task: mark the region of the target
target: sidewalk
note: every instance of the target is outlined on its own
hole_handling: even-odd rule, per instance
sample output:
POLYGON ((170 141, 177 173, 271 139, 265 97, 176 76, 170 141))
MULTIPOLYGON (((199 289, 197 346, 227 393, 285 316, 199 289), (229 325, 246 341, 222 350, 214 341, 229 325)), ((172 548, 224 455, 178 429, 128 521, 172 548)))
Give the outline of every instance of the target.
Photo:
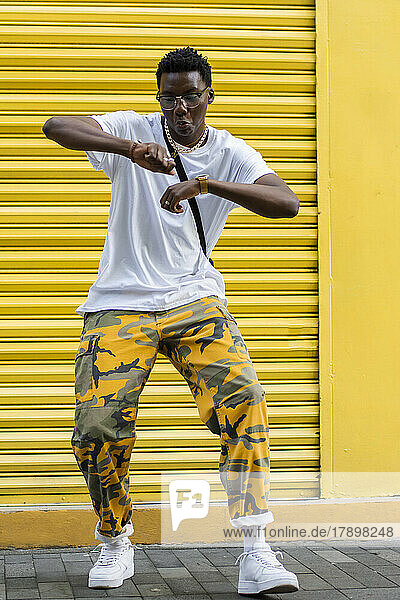
MULTIPOLYGON (((22 550, 0 550, 0 600, 66 599, 85 600, 91 598, 147 599, 170 600, 231 600, 247 597, 237 595, 237 580, 238 568, 235 564, 236 557, 242 552, 242 546, 217 547, 205 546, 197 547, 148 545, 135 549, 135 575, 122 586, 112 590, 95 590, 87 588, 87 572, 98 556, 98 551, 93 551, 94 546, 80 549, 62 548, 22 550)), ((400 599, 400 542, 376 542, 350 543, 281 543, 271 545, 274 550, 281 549, 283 553, 283 564, 298 575, 301 588, 300 592, 275 595, 247 596, 263 598, 267 600, 394 600, 400 599)))

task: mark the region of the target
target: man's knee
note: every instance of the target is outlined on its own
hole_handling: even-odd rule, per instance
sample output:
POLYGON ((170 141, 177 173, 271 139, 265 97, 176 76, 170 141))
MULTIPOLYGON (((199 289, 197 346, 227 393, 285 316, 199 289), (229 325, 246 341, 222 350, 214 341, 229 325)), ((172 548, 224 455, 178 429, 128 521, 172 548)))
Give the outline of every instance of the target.
POLYGON ((77 406, 75 412, 75 425, 72 440, 73 443, 95 443, 118 442, 125 439, 135 439, 136 435, 135 430, 135 413, 130 410, 125 411, 117 408, 116 406, 94 407, 86 406, 83 404, 77 406))
POLYGON ((265 397, 265 391, 259 382, 251 383, 236 390, 221 400, 218 404, 224 406, 228 409, 233 410, 238 413, 241 409, 244 413, 249 407, 263 406, 266 402, 265 397))
POLYGON ((251 432, 268 432, 268 422, 265 392, 262 386, 258 382, 239 390, 223 400, 216 408, 216 412, 220 431, 225 438, 238 438, 244 435, 246 436, 251 432))

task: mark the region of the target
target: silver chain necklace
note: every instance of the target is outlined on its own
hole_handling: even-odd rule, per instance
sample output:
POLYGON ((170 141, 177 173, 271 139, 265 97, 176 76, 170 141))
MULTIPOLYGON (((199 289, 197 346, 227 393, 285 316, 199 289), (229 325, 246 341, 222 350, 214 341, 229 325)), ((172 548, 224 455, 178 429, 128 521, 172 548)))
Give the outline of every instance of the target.
POLYGON ((201 137, 195 145, 191 147, 184 146, 174 141, 170 133, 166 119, 164 123, 165 126, 165 130, 167 138, 170 143, 176 151, 177 153, 181 152, 182 153, 188 153, 192 152, 198 148, 203 144, 206 137, 208 133, 208 127, 205 123, 205 128, 203 133, 201 137))

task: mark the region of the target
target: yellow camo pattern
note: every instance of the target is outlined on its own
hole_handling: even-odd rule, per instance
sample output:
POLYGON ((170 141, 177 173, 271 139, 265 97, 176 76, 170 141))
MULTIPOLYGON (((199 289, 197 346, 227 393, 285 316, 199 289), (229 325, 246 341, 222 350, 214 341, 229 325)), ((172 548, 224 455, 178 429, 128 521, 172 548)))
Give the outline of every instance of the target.
POLYGON ((265 392, 259 382, 243 339, 234 318, 216 296, 210 296, 179 307, 164 311, 144 313, 139 311, 107 310, 85 315, 85 323, 75 361, 76 379, 76 400, 75 427, 71 442, 76 459, 88 485, 94 508, 100 520, 99 530, 102 535, 115 537, 132 517, 132 503, 129 491, 129 462, 136 438, 135 426, 140 394, 149 376, 159 352, 168 358, 186 380, 193 394, 201 419, 211 431, 219 436, 221 448, 219 467, 221 481, 227 493, 229 514, 232 519, 266 513, 269 487, 269 433, 265 392))

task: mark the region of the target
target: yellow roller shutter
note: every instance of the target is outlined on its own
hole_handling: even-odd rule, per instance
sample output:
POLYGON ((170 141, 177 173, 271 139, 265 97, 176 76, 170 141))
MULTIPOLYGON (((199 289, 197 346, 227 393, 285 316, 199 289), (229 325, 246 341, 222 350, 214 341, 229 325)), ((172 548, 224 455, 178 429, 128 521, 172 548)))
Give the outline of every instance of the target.
MULTIPOLYGON (((315 131, 314 0, 271 0, 246 3, 199 0, 152 3, 110 1, 55 1, 0 3, 1 36, 0 55, 1 80, 0 109, 1 192, 0 407, 0 503, 90 502, 84 481, 77 468, 70 446, 74 407, 74 359, 83 320, 73 311, 82 303, 97 274, 98 263, 105 238, 111 185, 103 172, 94 172, 83 152, 70 151, 45 138, 40 128, 53 115, 83 115, 135 108, 138 112, 158 111, 154 71, 159 60, 167 50, 189 43, 205 54, 211 61, 217 100, 209 110, 208 123, 242 137, 254 147, 300 197, 300 213, 293 219, 266 219, 240 208, 231 212, 212 259, 225 278, 230 310, 236 317, 267 395, 271 428, 272 498, 318 497, 319 444, 318 363, 317 231, 315 131)), ((161 355, 141 396, 137 440, 130 469, 135 473, 134 502, 158 499, 157 475, 171 469, 218 471, 219 440, 202 425, 187 383, 161 355)))

